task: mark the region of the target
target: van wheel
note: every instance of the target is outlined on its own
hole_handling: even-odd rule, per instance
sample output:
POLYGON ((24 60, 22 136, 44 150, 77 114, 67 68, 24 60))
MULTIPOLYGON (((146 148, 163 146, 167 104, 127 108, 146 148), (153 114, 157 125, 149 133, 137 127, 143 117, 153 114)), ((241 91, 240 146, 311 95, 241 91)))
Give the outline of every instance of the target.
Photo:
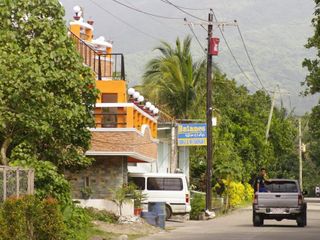
POLYGON ((171 219, 172 214, 172 210, 171 210, 170 206, 166 205, 165 207, 166 219, 167 221, 170 217, 171 219))

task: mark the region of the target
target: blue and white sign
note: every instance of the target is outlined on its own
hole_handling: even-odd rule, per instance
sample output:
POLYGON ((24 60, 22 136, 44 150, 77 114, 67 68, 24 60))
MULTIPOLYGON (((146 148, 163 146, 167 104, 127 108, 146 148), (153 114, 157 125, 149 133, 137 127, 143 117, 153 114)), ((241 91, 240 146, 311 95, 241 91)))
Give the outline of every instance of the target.
POLYGON ((193 124, 179 124, 178 127, 178 146, 196 146, 207 145, 207 135, 206 124, 204 123, 195 123, 193 124))

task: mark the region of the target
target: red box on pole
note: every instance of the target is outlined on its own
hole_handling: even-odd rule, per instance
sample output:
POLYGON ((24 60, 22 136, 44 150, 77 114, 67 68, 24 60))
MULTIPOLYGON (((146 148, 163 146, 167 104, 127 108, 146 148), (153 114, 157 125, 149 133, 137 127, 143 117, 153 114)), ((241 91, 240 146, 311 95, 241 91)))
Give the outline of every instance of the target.
POLYGON ((219 52, 219 45, 220 39, 215 37, 214 37, 210 39, 210 52, 209 50, 210 55, 212 55, 217 56, 219 52))

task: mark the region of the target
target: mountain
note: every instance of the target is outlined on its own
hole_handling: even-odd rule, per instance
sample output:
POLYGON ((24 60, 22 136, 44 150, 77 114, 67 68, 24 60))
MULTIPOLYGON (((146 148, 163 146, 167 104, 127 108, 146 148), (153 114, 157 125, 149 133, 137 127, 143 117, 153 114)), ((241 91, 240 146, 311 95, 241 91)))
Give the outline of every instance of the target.
MULTIPOLYGON (((182 7, 201 9, 199 10, 181 9, 203 19, 207 19, 208 9, 213 9, 219 21, 232 22, 236 19, 238 23, 252 61, 263 84, 267 89, 274 90, 278 84, 282 94, 277 93, 277 104, 283 103, 289 110, 294 109, 296 114, 302 114, 309 110, 317 103, 319 96, 300 97, 300 93, 305 89, 301 85, 307 73, 300 65, 305 57, 315 57, 316 51, 304 48, 308 38, 314 33, 311 24, 311 20, 315 5, 313 0, 230 0, 226 1, 216 0, 171 0, 170 2, 182 7)), ((140 83, 145 64, 157 53, 153 51, 154 47, 158 46, 161 40, 173 43, 178 35, 181 39, 188 34, 192 34, 189 28, 185 23, 182 18, 186 17, 188 21, 192 22, 194 31, 202 45, 206 46, 207 33, 199 24, 204 22, 183 13, 175 7, 160 0, 118 0, 131 7, 151 13, 178 19, 163 19, 150 16, 125 7, 112 0, 61 0, 66 10, 66 19, 71 19, 73 14, 72 7, 79 4, 84 10, 85 18, 91 17, 95 22, 94 26, 98 36, 102 35, 114 41, 114 52, 124 52, 125 56, 127 74, 130 86, 140 83)), ((240 84, 246 85, 252 91, 258 89, 248 82, 234 62, 219 32, 218 28, 214 26, 214 35, 220 37, 220 55, 213 59, 229 77, 235 79, 240 84)), ((224 34, 233 52, 240 64, 255 86, 262 87, 250 66, 240 36, 236 27, 226 26, 224 30, 224 34)), ((205 56, 195 38, 193 44, 193 53, 197 59, 205 56)))

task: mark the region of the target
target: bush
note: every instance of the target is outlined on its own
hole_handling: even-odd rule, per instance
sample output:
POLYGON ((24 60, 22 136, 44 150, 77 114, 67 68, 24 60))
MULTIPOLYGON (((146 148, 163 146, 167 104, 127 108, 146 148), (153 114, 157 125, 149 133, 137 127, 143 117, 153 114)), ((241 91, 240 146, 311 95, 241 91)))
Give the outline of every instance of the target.
POLYGON ((245 199, 244 192, 245 188, 243 184, 239 182, 235 182, 231 181, 228 187, 229 201, 229 206, 233 208, 234 207, 238 206, 243 203, 245 199))
POLYGON ((91 226, 91 221, 92 219, 86 210, 73 204, 71 204, 63 207, 63 211, 62 209, 65 224, 67 229, 66 234, 67 234, 67 238, 65 239, 72 240, 85 240, 86 238, 86 234, 89 229, 91 226))
POLYGON ((197 193, 194 193, 194 194, 191 200, 191 207, 190 218, 196 220, 198 220, 199 214, 204 211, 205 207, 205 195, 197 193))
POLYGON ((63 217, 60 211, 58 203, 55 199, 50 199, 40 200, 33 196, 25 196, 18 198, 9 198, 1 205, 0 210, 1 233, 0 240, 31 240, 35 239, 40 240, 59 240, 66 239, 66 228, 63 221, 63 217))
POLYGON ((85 208, 85 210, 90 217, 94 220, 102 221, 108 223, 116 223, 118 219, 118 217, 114 213, 104 210, 100 210, 93 208, 85 208))
MULTIPOLYGON (((236 207, 247 202, 252 201, 253 197, 254 191, 250 184, 247 183, 243 184, 240 182, 231 181, 223 180, 224 184, 225 184, 226 188, 222 195, 224 198, 226 202, 226 207, 227 209, 236 207)), ((213 189, 215 192, 218 187, 219 189, 219 184, 216 184, 213 189)))
POLYGON ((64 174, 58 173, 57 167, 53 163, 46 161, 41 161, 30 159, 32 160, 25 160, 15 161, 10 164, 14 166, 27 167, 33 168, 35 171, 35 195, 40 199, 44 199, 48 197, 52 197, 56 199, 63 204, 71 204, 70 183, 64 178, 64 174))
POLYGON ((254 190, 250 184, 249 183, 245 183, 244 186, 245 188, 244 193, 245 201, 248 202, 252 202, 254 194, 254 190))

